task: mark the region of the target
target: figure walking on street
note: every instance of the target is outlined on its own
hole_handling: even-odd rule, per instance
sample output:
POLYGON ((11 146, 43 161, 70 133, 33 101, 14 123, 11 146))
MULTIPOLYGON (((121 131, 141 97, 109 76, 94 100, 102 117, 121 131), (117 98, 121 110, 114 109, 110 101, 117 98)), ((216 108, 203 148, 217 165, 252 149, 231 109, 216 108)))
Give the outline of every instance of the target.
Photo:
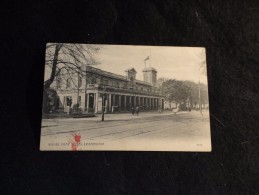
POLYGON ((136 110, 136 114, 138 117, 139 113, 139 107, 137 105, 136 110))
POLYGON ((135 113, 135 110, 133 106, 131 109, 132 115, 136 114, 135 113))

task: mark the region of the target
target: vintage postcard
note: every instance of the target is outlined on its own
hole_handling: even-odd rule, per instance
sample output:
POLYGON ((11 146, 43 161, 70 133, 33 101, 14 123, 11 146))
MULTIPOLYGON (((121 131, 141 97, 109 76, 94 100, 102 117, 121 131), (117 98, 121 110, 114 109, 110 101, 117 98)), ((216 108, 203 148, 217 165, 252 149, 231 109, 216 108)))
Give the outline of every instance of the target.
POLYGON ((211 151, 211 142, 206 59, 206 49, 199 47, 169 47, 147 46, 116 45, 73 44, 59 43, 48 43, 46 47, 46 53, 43 100, 40 151, 87 151, 91 150, 112 151, 196 151, 207 152, 211 151))

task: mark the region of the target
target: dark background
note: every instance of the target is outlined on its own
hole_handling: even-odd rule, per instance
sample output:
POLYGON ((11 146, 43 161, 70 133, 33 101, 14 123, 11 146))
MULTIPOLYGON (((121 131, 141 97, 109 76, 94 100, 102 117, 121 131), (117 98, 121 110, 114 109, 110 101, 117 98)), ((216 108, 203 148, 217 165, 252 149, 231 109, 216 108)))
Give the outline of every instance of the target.
POLYGON ((1 78, 1 101, 0 105, 1 121, 1 172, 0 193, 13 194, 144 194, 258 194, 258 127, 258 88, 259 36, 259 1, 208 1, 196 0, 190 1, 172 0, 164 1, 160 0, 146 1, 137 0, 125 1, 50 1, 6 1, 1 1, 1 78), (206 47, 211 118, 212 153, 174 152, 40 152, 39 147, 45 47, 47 42, 86 43, 121 44, 129 44, 163 46, 199 46, 206 47))

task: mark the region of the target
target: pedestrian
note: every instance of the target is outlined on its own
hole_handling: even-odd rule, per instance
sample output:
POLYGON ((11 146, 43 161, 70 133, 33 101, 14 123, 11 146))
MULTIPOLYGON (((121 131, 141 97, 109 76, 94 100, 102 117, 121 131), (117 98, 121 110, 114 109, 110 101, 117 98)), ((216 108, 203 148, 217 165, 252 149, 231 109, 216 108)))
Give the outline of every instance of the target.
POLYGON ((139 107, 137 105, 136 110, 136 114, 138 117, 139 111, 139 107))
POLYGON ((161 113, 161 109, 159 105, 158 112, 161 113))
POLYGON ((133 106, 131 109, 132 115, 136 114, 135 113, 135 110, 133 106))

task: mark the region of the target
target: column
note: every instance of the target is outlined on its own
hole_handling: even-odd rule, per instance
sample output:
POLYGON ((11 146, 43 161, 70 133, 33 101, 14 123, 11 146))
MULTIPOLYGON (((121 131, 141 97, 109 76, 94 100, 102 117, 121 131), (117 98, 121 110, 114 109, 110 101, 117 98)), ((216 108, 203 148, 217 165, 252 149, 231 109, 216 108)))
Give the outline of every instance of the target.
POLYGON ((127 99, 125 94, 124 99, 124 111, 128 110, 127 109, 127 99))
POLYGON ((119 111, 121 111, 121 95, 118 95, 119 103, 118 107, 119 105, 119 111))
POLYGON ((164 111, 164 99, 162 99, 162 108, 164 111))
POLYGON ((115 94, 113 94, 113 101, 112 106, 115 106, 115 94))
POLYGON ((109 107, 108 111, 111 111, 112 107, 111 103, 112 105, 112 95, 111 94, 107 95, 109 96, 109 101, 108 105, 109 103, 109 107))
POLYGON ((94 108, 96 114, 98 111, 98 97, 99 97, 98 93, 94 93, 94 97, 95 95, 94 100, 94 108))
POLYGON ((87 105, 86 109, 88 112, 89 108, 89 93, 85 95, 87 95, 87 105))
POLYGON ((129 100, 130 108, 131 110, 132 105, 131 96, 129 96, 129 100))

